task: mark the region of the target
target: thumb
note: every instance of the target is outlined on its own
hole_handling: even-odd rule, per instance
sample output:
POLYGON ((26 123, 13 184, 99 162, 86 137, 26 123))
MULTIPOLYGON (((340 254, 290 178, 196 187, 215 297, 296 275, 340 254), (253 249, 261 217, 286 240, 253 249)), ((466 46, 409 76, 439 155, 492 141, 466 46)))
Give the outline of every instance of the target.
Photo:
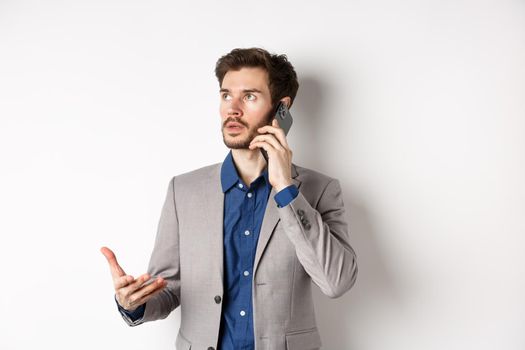
POLYGON ((123 269, 119 265, 115 255, 112 250, 106 247, 101 247, 101 249, 100 250, 107 260, 110 268, 111 273, 114 279, 125 275, 125 273, 123 269))

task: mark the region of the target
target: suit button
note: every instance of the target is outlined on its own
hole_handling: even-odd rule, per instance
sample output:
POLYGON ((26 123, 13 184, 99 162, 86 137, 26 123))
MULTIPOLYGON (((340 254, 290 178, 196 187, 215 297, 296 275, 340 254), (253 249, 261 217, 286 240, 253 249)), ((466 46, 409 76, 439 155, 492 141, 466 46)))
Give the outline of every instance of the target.
POLYGON ((221 297, 218 295, 214 297, 215 302, 218 304, 221 302, 221 297))
POLYGON ((309 230, 311 227, 310 223, 306 223, 304 226, 306 230, 309 230))
POLYGON ((304 216, 305 213, 304 210, 300 209, 298 209, 297 212, 299 216, 304 216))
POLYGON ((214 347, 208 347, 207 350, 215 350, 214 347))
POLYGON ((304 225, 309 223, 309 221, 305 218, 304 217, 301 219, 301 223, 304 225))

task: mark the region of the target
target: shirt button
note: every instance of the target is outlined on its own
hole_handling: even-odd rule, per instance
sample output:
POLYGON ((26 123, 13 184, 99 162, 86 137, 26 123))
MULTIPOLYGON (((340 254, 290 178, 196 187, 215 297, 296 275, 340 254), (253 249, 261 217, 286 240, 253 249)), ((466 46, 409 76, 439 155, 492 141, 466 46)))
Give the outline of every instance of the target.
POLYGON ((243 275, 244 273, 244 276, 248 276, 249 275, 249 271, 244 271, 243 275))
POLYGON ((247 313, 243 310, 241 310, 240 313, 241 316, 245 316, 246 314, 247 313))
POLYGON ((247 230, 243 233, 247 236, 251 233, 249 232, 251 231, 247 230))
POLYGON ((218 295, 214 297, 215 302, 218 304, 221 302, 221 297, 218 295))
POLYGON ((239 188, 243 188, 243 184, 241 183, 238 184, 239 188))
POLYGON ((252 197, 252 193, 250 192, 247 194, 248 198, 251 198, 252 197))
POLYGON ((213 347, 208 347, 207 350, 215 350, 215 348, 213 347))

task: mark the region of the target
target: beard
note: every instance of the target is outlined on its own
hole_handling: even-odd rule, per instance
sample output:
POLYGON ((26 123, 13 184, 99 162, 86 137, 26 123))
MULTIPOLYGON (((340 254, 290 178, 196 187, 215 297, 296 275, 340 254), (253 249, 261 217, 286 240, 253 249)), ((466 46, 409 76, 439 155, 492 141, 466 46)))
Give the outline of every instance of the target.
POLYGON ((223 137, 223 141, 226 146, 231 149, 249 149, 250 142, 257 136, 259 135, 257 129, 266 125, 271 125, 271 112, 269 112, 263 120, 258 124, 251 127, 245 123, 245 121, 240 119, 231 117, 226 120, 223 125, 222 131, 223 137), (241 134, 234 136, 227 136, 230 138, 235 138, 233 139, 227 139, 225 133, 225 125, 230 122, 234 122, 238 123, 242 125, 247 129, 247 134, 241 138, 241 134))

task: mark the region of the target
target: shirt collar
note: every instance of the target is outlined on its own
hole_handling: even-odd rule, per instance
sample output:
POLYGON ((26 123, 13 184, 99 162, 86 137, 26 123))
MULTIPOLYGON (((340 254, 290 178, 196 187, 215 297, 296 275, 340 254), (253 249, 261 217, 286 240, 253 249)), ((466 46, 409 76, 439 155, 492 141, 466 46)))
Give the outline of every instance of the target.
MULTIPOLYGON (((221 167, 221 182, 223 194, 227 191, 238 182, 241 182, 240 178, 239 178, 237 170, 235 166, 231 149, 227 155, 221 167)), ((265 183, 269 187, 269 179, 268 170, 266 166, 261 175, 264 177, 265 183)))

